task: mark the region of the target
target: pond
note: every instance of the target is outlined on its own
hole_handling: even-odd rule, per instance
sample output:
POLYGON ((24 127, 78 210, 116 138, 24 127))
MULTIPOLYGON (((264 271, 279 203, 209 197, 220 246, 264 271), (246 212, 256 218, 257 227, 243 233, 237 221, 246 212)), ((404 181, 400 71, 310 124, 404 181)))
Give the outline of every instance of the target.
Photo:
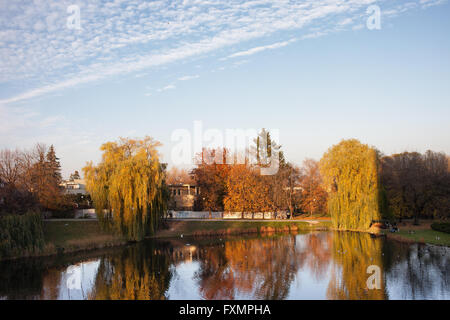
POLYGON ((153 240, 133 245, 88 253, 0 262, 0 299, 241 299, 450 299, 450 248, 396 242, 380 238, 372 238, 368 234, 337 232, 307 232, 309 233, 219 238, 153 240))

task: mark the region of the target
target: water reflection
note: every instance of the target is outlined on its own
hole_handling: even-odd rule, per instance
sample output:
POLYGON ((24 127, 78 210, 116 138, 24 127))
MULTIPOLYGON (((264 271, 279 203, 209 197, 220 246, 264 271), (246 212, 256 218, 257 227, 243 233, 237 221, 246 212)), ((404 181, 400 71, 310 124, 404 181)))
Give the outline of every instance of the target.
POLYGON ((157 248, 152 242, 145 245, 135 246, 122 251, 118 254, 102 259, 99 266, 95 283, 92 291, 89 295, 89 299, 111 300, 158 300, 166 298, 165 293, 168 287, 171 276, 171 272, 169 271, 170 255, 161 253, 166 251, 167 247, 163 246, 157 248))
POLYGON ((181 239, 162 241, 150 241, 136 245, 76 256, 21 260, 0 263, 0 299, 228 299, 450 299, 450 283, 449 270, 450 248, 405 244, 373 238, 366 234, 349 233, 314 232, 295 235, 291 234, 219 239, 181 239), (367 289, 367 266, 376 265, 381 269, 379 289, 367 289))

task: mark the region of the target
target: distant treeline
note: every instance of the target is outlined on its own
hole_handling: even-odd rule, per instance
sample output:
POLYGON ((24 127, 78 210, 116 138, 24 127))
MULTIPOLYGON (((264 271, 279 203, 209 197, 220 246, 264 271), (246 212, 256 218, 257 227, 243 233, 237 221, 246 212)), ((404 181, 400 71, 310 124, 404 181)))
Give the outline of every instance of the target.
POLYGON ((443 153, 428 151, 424 154, 409 152, 386 156, 375 148, 361 143, 356 139, 345 140, 329 149, 319 162, 307 159, 301 168, 286 161, 280 147, 271 141, 269 132, 263 130, 255 142, 255 153, 259 157, 261 143, 268 146, 264 151, 270 159, 270 151, 276 150, 279 155, 279 170, 273 175, 260 175, 265 163, 260 156, 254 165, 247 158, 244 164, 226 164, 227 149, 204 149, 197 159, 197 167, 190 172, 174 168, 167 173, 168 183, 192 183, 201 189, 201 195, 196 200, 195 209, 205 211, 228 211, 248 213, 288 211, 292 213, 316 213, 329 212, 336 228, 348 230, 367 230, 372 222, 383 219, 424 218, 447 219, 450 213, 450 186, 449 157, 443 153), (224 158, 218 161, 218 154, 224 158))
POLYGON ((398 219, 414 217, 416 221, 420 218, 448 218, 450 214, 450 175, 449 168, 450 158, 443 153, 428 151, 424 154, 414 152, 407 152, 381 157, 381 180, 386 196, 388 205, 389 213, 398 219))

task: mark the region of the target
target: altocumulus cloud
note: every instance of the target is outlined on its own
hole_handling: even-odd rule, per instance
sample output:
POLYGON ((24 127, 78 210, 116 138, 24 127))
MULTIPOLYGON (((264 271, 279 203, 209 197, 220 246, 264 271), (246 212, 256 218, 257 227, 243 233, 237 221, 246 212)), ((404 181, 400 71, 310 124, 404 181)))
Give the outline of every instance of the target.
POLYGON ((12 95, 3 95, 0 99, 0 104, 10 104, 83 84, 108 78, 113 76, 142 71, 154 67, 210 53, 222 48, 240 46, 239 52, 225 54, 225 58, 241 57, 286 46, 295 40, 281 39, 284 31, 297 31, 300 39, 306 39, 341 30, 345 27, 349 30, 358 28, 364 21, 367 7, 376 2, 388 16, 396 16, 408 10, 419 9, 441 4, 445 0, 412 0, 406 3, 399 0, 326 0, 280 1, 258 0, 197 1, 191 0, 142 2, 137 0, 124 1, 88 0, 80 3, 81 30, 67 28, 67 8, 74 3, 68 0, 52 1, 0 1, 0 85, 9 88, 24 88, 22 92, 12 95), (276 34, 280 42, 244 48, 250 40, 266 42, 264 38, 276 34))

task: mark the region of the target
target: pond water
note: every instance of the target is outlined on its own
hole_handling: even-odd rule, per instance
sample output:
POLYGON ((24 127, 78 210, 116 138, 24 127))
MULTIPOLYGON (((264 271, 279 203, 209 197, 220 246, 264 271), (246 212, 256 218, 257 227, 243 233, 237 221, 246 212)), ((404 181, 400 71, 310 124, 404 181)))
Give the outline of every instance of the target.
POLYGON ((326 232, 311 232, 307 233, 224 238, 176 239, 161 241, 148 241, 135 245, 81 254, 75 254, 49 258, 29 259, 0 262, 0 299, 210 299, 450 299, 450 248, 424 245, 400 243, 379 238, 371 238, 369 234, 326 232))

